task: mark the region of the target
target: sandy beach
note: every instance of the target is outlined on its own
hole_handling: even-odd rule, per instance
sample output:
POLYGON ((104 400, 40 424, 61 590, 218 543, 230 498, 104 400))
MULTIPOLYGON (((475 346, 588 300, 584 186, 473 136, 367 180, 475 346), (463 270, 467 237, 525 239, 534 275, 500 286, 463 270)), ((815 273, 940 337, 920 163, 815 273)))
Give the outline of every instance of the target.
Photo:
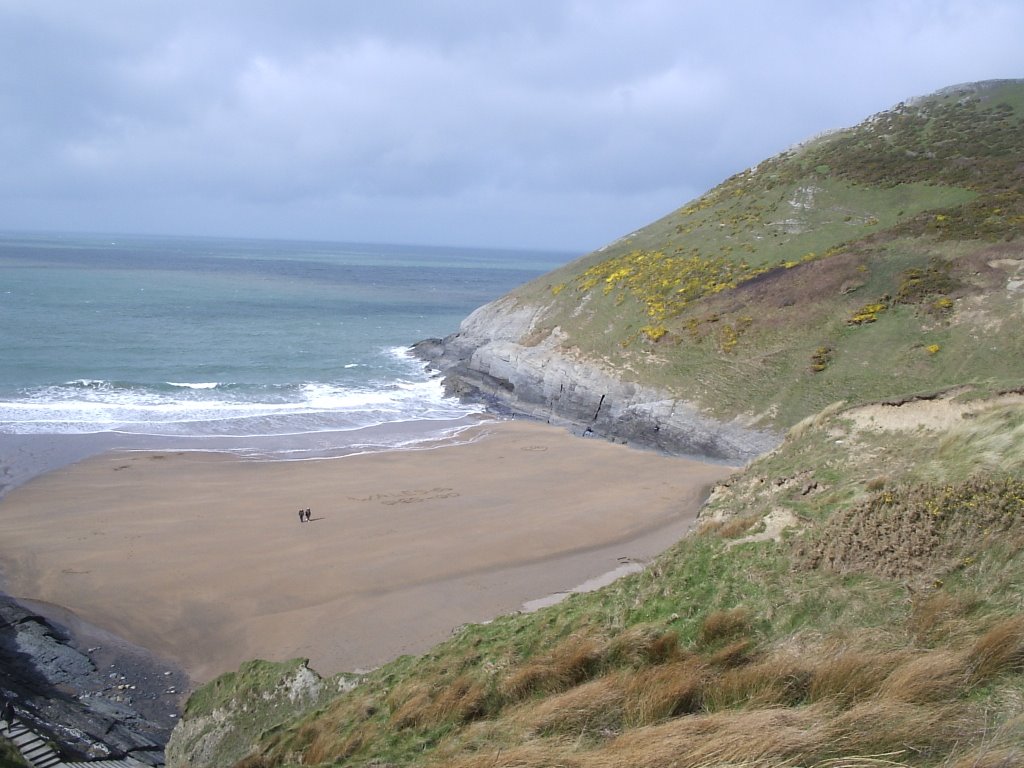
POLYGON ((447 637, 456 626, 521 609, 526 602, 567 590, 631 562, 645 563, 688 531, 709 485, 731 473, 732 468, 639 451, 529 421, 488 422, 462 434, 454 444, 314 461, 282 462, 245 461, 226 454, 148 451, 107 453, 45 474, 11 491, 0 503, 0 559, 6 591, 13 596, 65 606, 81 618, 182 665, 197 684, 253 658, 281 660, 302 655, 323 674, 374 667, 404 653, 420 653, 447 637), (299 522, 298 509, 311 508, 312 521, 299 522))

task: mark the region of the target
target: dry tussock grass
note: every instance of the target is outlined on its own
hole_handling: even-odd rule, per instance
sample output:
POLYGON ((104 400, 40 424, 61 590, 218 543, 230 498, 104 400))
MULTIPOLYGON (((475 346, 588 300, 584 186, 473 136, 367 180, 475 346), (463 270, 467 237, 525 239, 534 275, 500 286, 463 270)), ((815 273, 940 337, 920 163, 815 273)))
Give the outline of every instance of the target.
POLYGON ((302 751, 301 756, 301 763, 306 764, 335 763, 340 762, 350 757, 366 744, 375 742, 380 737, 380 728, 375 724, 366 723, 344 736, 330 729, 320 729, 302 751))
POLYGON ((721 668, 728 668, 737 667, 750 662, 755 649, 754 643, 748 639, 741 639, 727 645, 706 658, 707 663, 711 666, 721 668))
POLYGON ((548 653, 533 657, 508 674, 500 685, 500 693, 507 701, 519 701, 537 692, 552 694, 562 691, 585 680, 595 673, 606 651, 606 645, 592 637, 574 634, 548 653))
POLYGON ((913 637, 920 643, 938 642, 963 635, 972 629, 971 623, 965 618, 976 607, 978 600, 951 594, 943 589, 917 597, 914 601, 912 611, 907 623, 907 627, 913 637))
POLYGON ((488 690, 485 684, 471 674, 462 674, 444 687, 435 697, 430 713, 432 722, 456 721, 464 723, 482 716, 486 714, 488 690))
POLYGON ((620 768, 627 765, 633 768, 696 768, 713 765, 731 765, 777 767, 818 754, 822 747, 827 709, 820 705, 795 709, 768 709, 724 712, 708 715, 677 718, 660 725, 633 730, 587 756, 584 765, 588 768, 620 768))
POLYGON ((421 683, 416 684, 406 684, 398 686, 394 689, 388 699, 392 710, 391 723, 395 728, 400 729, 418 726, 423 722, 432 702, 428 685, 421 683))
POLYGON ((465 755, 433 762, 439 768, 584 768, 584 763, 577 757, 572 754, 574 746, 572 741, 547 740, 543 742, 529 742, 511 747, 485 750, 471 755, 465 755))
MULTIPOLYGON (((520 710, 533 735, 552 734, 560 738, 537 738, 527 747, 489 755, 490 762, 456 762, 460 766, 574 766, 600 768, 625 765, 650 768, 722 765, 764 766, 805 765, 870 768, 900 764, 898 760, 951 755, 961 743, 976 742, 982 720, 963 699, 975 681, 1024 666, 1024 616, 998 622, 965 650, 938 649, 914 654, 906 650, 829 649, 827 643, 776 651, 751 663, 718 668, 693 657, 606 676, 520 710), (622 736, 596 745, 592 740, 622 730, 622 736)), ((985 747, 972 753, 973 762, 958 761, 957 768, 978 765, 994 767, 1016 757, 1014 737, 989 738, 985 747)))
POLYGON ((814 672, 812 664, 795 655, 780 653, 750 664, 725 670, 719 678, 706 687, 704 698, 706 708, 713 711, 720 710, 743 704, 752 707, 793 706, 807 699, 814 672))
POLYGON ((833 755, 873 755, 904 751, 907 756, 922 757, 948 755, 950 750, 970 736, 976 725, 971 713, 962 703, 948 704, 920 704, 881 698, 875 698, 857 704, 829 720, 823 736, 833 755))
POLYGON ((1016 768, 1024 763, 1024 712, 1017 702, 1017 711, 1022 713, 1011 718, 986 734, 982 742, 957 759, 949 768, 1016 768))
POLYGON ((702 622, 698 635, 698 642, 702 645, 706 646, 734 639, 739 636, 748 634, 751 628, 751 619, 749 611, 743 607, 738 607, 730 610, 718 610, 707 615, 702 622))
POLYGON ((546 698, 534 704, 524 706, 512 717, 530 733, 543 734, 579 735, 619 730, 622 726, 623 712, 626 696, 622 675, 615 675, 597 679, 575 687, 566 692, 546 698))
POLYGON ((952 763, 948 768, 1018 768, 1024 764, 1024 746, 1019 745, 984 747, 974 750, 952 763))
POLYGON ((906 660, 906 655, 898 652, 876 652, 856 650, 847 650, 820 658, 815 662, 807 694, 811 701, 832 700, 842 706, 848 706, 875 694, 895 667, 906 660))
POLYGON ((464 673, 453 680, 432 687, 425 684, 416 684, 397 688, 388 699, 394 709, 390 720, 393 727, 397 729, 435 725, 446 721, 467 722, 485 714, 488 691, 486 686, 472 675, 464 673))
POLYGON ((968 652, 968 662, 975 678, 980 681, 986 680, 1007 671, 1024 671, 1024 616, 1015 616, 999 622, 992 627, 974 643, 973 647, 968 652))
POLYGON ((879 696, 895 702, 922 703, 946 701, 957 697, 967 689, 970 677, 967 654, 939 648, 911 658, 894 669, 885 679, 879 689, 879 696))
MULTIPOLYGON (((844 713, 823 702, 802 707, 734 710, 675 718, 657 725, 632 729, 619 737, 590 748, 578 739, 564 738, 529 741, 504 750, 489 750, 444 760, 443 765, 456 768, 531 768, 563 766, 567 768, 702 768, 713 766, 742 766, 746 768, 776 768, 801 765, 819 768, 879 768, 902 765, 901 759, 934 761, 947 758, 976 725, 963 707, 912 704, 882 700, 864 701, 844 713)), ((1020 748, 1006 742, 974 751, 970 762, 959 760, 955 768, 1008 766, 1020 764, 1006 761, 1020 755, 1020 748)))
POLYGON ((638 727, 656 723, 666 718, 699 712, 703 705, 705 684, 707 676, 706 670, 695 658, 646 669, 628 677, 625 684, 625 698, 623 708, 623 721, 629 727, 638 727))
POLYGON ((665 663, 679 658, 684 655, 676 632, 649 625, 642 625, 627 629, 620 633, 609 642, 606 655, 606 659, 609 664, 617 666, 639 667, 651 664, 665 663))

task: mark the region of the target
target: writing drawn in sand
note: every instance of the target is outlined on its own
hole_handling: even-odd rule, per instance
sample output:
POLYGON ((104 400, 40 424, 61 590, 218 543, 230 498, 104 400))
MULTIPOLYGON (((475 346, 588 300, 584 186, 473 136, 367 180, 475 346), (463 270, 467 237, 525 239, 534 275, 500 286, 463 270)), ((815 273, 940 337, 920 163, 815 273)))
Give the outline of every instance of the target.
POLYGON ((403 490, 394 492, 373 494, 365 497, 350 497, 353 501, 368 502, 377 502, 388 505, 418 503, 432 500, 458 497, 460 493, 451 488, 438 487, 430 489, 403 490))

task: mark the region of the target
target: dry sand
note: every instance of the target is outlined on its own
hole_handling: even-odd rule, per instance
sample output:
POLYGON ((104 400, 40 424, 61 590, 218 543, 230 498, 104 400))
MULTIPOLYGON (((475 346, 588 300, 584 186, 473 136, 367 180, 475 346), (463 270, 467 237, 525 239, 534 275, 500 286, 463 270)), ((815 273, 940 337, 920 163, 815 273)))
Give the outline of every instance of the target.
POLYGON ((474 428, 471 441, 424 450, 394 451, 318 461, 254 463, 222 454, 141 452, 106 454, 38 477, 0 500, 0 561, 9 594, 63 605, 82 618, 181 664, 200 683, 251 658, 282 660, 302 655, 321 673, 371 668, 404 653, 419 653, 448 636, 455 627, 519 609, 526 601, 569 589, 630 562, 643 562, 669 546, 689 529, 709 485, 732 471, 729 467, 667 457, 568 434, 560 429, 527 422, 494 422, 474 428), (299 523, 299 507, 312 508, 312 522, 299 523))

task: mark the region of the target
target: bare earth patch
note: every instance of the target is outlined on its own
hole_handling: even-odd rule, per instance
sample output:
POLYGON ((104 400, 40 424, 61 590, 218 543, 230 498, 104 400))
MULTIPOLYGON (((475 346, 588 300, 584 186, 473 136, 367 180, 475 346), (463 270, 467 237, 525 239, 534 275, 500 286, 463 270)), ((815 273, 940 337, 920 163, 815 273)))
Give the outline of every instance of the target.
POLYGON ((783 531, 799 525, 799 519, 792 511, 784 508, 774 508, 763 519, 764 529, 760 531, 744 537, 732 540, 726 542, 726 546, 730 548, 737 545, 748 543, 770 541, 779 541, 783 531))
POLYGON ((852 420, 856 429, 878 431, 911 431, 919 429, 934 431, 944 431, 952 429, 966 419, 972 418, 983 412, 1010 405, 1024 403, 1024 395, 1013 393, 971 402, 956 402, 954 398, 960 393, 955 391, 939 398, 914 400, 898 404, 877 403, 854 408, 844 412, 843 417, 852 420))

